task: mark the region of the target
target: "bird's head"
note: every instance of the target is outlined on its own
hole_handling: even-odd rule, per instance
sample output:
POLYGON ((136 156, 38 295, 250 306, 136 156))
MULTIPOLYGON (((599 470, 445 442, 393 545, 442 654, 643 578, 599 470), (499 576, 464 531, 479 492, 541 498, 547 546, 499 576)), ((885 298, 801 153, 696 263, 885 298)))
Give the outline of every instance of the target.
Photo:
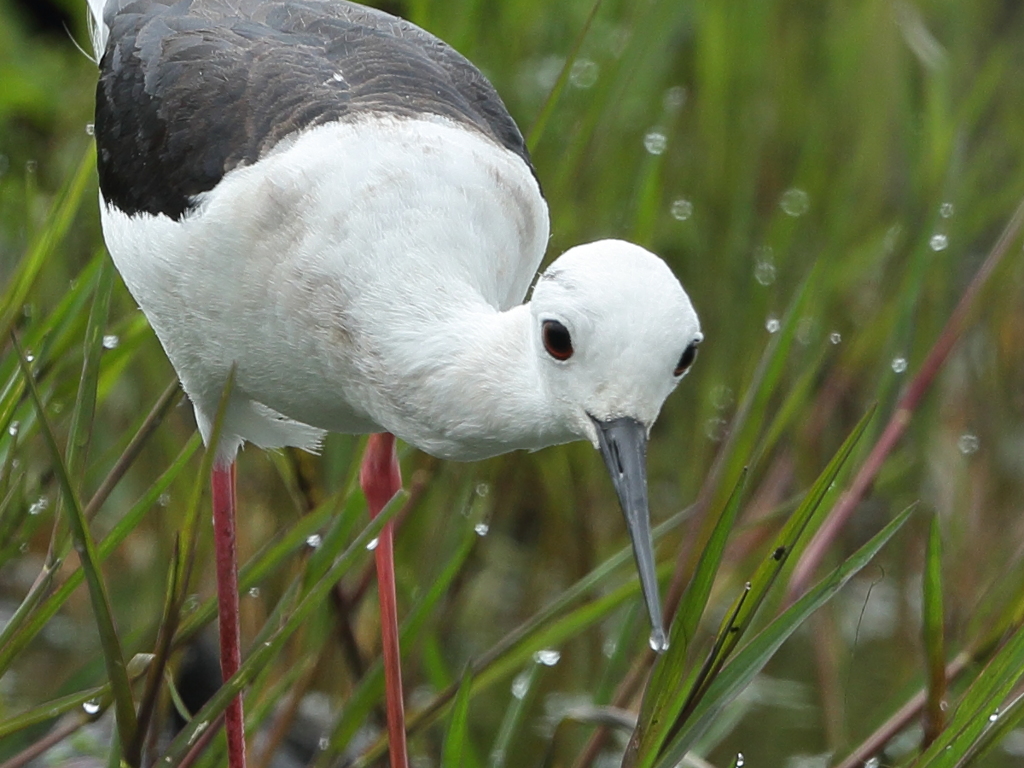
POLYGON ((665 645, 651 543, 646 478, 646 447, 648 434, 664 402, 690 368, 702 338, 698 318, 685 291, 663 260, 637 245, 615 240, 604 240, 571 248, 551 265, 537 281, 530 305, 535 349, 548 399, 567 428, 599 449, 611 475, 627 521, 653 629, 651 644, 661 650, 665 645))

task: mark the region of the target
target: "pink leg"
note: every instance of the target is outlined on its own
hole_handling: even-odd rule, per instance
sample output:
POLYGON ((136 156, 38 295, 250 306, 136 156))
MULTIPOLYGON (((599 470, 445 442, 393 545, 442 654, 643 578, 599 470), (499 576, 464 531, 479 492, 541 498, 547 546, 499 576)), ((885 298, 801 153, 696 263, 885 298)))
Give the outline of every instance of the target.
MULTIPOLYGON (((215 465, 212 474, 213 517, 217 572, 220 648, 222 674, 225 681, 237 671, 240 665, 239 595, 238 584, 235 525, 236 509, 235 482, 235 462, 224 465, 215 465)), ((229 764, 230 768, 246 768, 242 698, 240 694, 231 702, 225 713, 229 764)))
MULTIPOLYGON (((375 552, 382 630, 382 649, 385 671, 387 719, 388 723, 390 761, 391 768, 408 768, 404 708, 398 628, 393 545, 393 523, 389 522, 381 531, 375 552)), ((367 500, 370 516, 374 518, 401 488, 401 477, 395 449, 395 437, 388 433, 370 435, 360 470, 360 483, 367 500)))

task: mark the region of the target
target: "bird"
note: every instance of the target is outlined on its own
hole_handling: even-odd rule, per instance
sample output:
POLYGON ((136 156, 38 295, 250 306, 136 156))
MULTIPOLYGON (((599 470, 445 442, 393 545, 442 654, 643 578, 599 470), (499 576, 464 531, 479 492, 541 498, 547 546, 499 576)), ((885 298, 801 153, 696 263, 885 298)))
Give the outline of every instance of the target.
MULTIPOLYGON (((114 264, 158 338, 191 401, 199 430, 215 456, 212 481, 222 667, 225 679, 239 668, 235 547, 234 461, 244 442, 268 449, 290 446, 315 451, 326 432, 370 434, 360 478, 372 515, 401 488, 394 439, 442 459, 467 461, 580 440, 590 442, 602 455, 627 522, 656 650, 666 647, 650 530, 646 473, 646 441, 665 400, 689 371, 704 335, 690 298, 663 259, 639 245, 612 238, 574 246, 537 275, 551 236, 548 206, 522 134, 492 85, 475 66, 450 46, 407 20, 344 0, 89 0, 93 46, 99 68, 94 126, 103 235, 114 264), (232 377, 218 443, 210 445, 222 393, 232 377)), ((395 621, 390 523, 376 551, 382 611, 395 621)), ((226 714, 231 768, 245 765, 240 696, 226 714)), ((401 696, 393 703, 388 686, 391 765, 402 765, 401 696)))

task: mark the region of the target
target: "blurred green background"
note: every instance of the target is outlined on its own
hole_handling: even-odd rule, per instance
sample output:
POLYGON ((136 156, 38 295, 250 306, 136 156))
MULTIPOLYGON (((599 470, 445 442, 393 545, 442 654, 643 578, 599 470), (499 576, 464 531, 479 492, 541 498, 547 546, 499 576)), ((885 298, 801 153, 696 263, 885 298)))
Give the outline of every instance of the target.
MULTIPOLYGON (((551 258, 575 243, 609 236, 635 240, 666 257, 693 299, 707 337, 692 372, 665 406, 650 446, 651 499, 656 523, 695 501, 718 456, 728 467, 751 466, 745 498, 706 617, 708 634, 765 554, 773 532, 872 402, 879 410, 842 483, 863 460, 1024 191, 1024 6, 1005 0, 604 0, 410 0, 376 4, 419 24, 465 53, 492 80, 533 146, 534 161, 552 211, 551 258), (819 266, 779 382, 749 445, 729 443, 734 417, 789 306, 815 264, 819 266)), ((808 767, 837 763, 924 683, 927 669, 921 635, 922 570, 929 517, 940 522, 947 658, 1014 622, 1024 589, 1024 261, 1017 241, 974 306, 965 332, 853 517, 827 551, 826 565, 835 565, 907 505, 920 500, 919 513, 884 553, 794 636, 709 734, 700 752, 713 765, 727 765, 742 751, 748 765, 808 767)), ((415 499, 400 528, 397 545, 400 611, 410 612, 448 565, 466 557, 406 649, 405 674, 411 710, 431 701, 464 667, 626 544, 625 529, 597 453, 579 444, 470 465, 449 464, 406 450, 402 467, 415 499)), ((89 151, 95 67, 73 42, 85 47, 84 0, 0 1, 0 284, 8 301, 3 316, 38 357, 40 383, 58 438, 66 440, 82 366, 82 342, 101 246, 94 171, 64 209, 62 196, 89 151), (61 233, 21 295, 14 291, 27 259, 61 233)), ((585 724, 556 726, 570 706, 606 704, 648 635, 637 594, 557 639, 560 661, 537 672, 508 765, 573 765, 594 729, 585 724)), ((0 622, 7 622, 37 579, 58 518, 58 482, 27 395, 2 400, 6 429, 0 441, 0 622)), ((174 373, 123 285, 116 284, 105 334, 95 417, 77 481, 85 499, 96 490, 174 373)), ((272 686, 297 669, 302 687, 321 692, 336 714, 349 699, 378 644, 374 590, 360 589, 361 571, 345 576, 348 605, 329 604, 289 646, 250 698, 275 704, 285 695, 272 686)), ((320 457, 245 450, 240 461, 243 561, 350 480, 360 438, 333 436, 320 457)), ((174 534, 182 524, 199 459, 197 452, 103 566, 125 651, 149 651, 158 625, 174 534)), ((80 587, 0 676, 0 720, 104 681, 89 595, 80 587)), ((96 536, 107 533, 183 449, 195 429, 188 404, 175 406, 94 519, 96 536)), ((473 698, 468 765, 484 765, 513 700, 509 685, 527 662, 504 669, 473 698)), ((298 553, 253 588, 244 604, 243 633, 250 642, 305 561, 298 553)), ((703 518, 697 514, 660 540, 658 554, 667 571, 695 538, 703 518)), ((192 590, 201 601, 213 594, 212 544, 204 526, 192 590)), ((1020 765, 1024 730, 1013 730, 978 765, 1020 765)), ((434 725, 412 738, 419 765, 436 765, 442 731, 434 725)), ((920 727, 911 725, 886 751, 883 765, 908 759, 920 743, 920 727)), ((49 720, 0 739, 0 760, 42 737, 49 720)), ((6 399, 20 377, 10 343, 3 339, 0 373, 6 399)), ((624 742, 613 737, 593 765, 617 765, 624 742)), ((631 562, 597 592, 603 595, 634 578, 631 562)), ((78 565, 72 554, 56 581, 78 565)))

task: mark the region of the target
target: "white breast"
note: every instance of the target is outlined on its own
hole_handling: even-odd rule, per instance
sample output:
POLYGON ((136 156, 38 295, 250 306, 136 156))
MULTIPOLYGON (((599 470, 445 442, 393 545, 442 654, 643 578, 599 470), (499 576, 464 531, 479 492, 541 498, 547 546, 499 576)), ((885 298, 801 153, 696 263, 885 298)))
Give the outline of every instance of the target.
POLYGON ((180 221, 146 214, 127 216, 112 206, 102 205, 106 244, 131 293, 146 313, 203 421, 212 417, 229 367, 237 363, 236 396, 225 432, 261 445, 308 444, 315 434, 302 424, 325 430, 357 432, 378 430, 379 386, 402 375, 393 362, 456 308, 477 302, 502 311, 521 302, 543 255, 548 237, 548 212, 535 179, 522 159, 478 134, 440 118, 410 120, 388 117, 320 126, 284 143, 253 166, 232 171, 200 199, 197 211, 180 221))

